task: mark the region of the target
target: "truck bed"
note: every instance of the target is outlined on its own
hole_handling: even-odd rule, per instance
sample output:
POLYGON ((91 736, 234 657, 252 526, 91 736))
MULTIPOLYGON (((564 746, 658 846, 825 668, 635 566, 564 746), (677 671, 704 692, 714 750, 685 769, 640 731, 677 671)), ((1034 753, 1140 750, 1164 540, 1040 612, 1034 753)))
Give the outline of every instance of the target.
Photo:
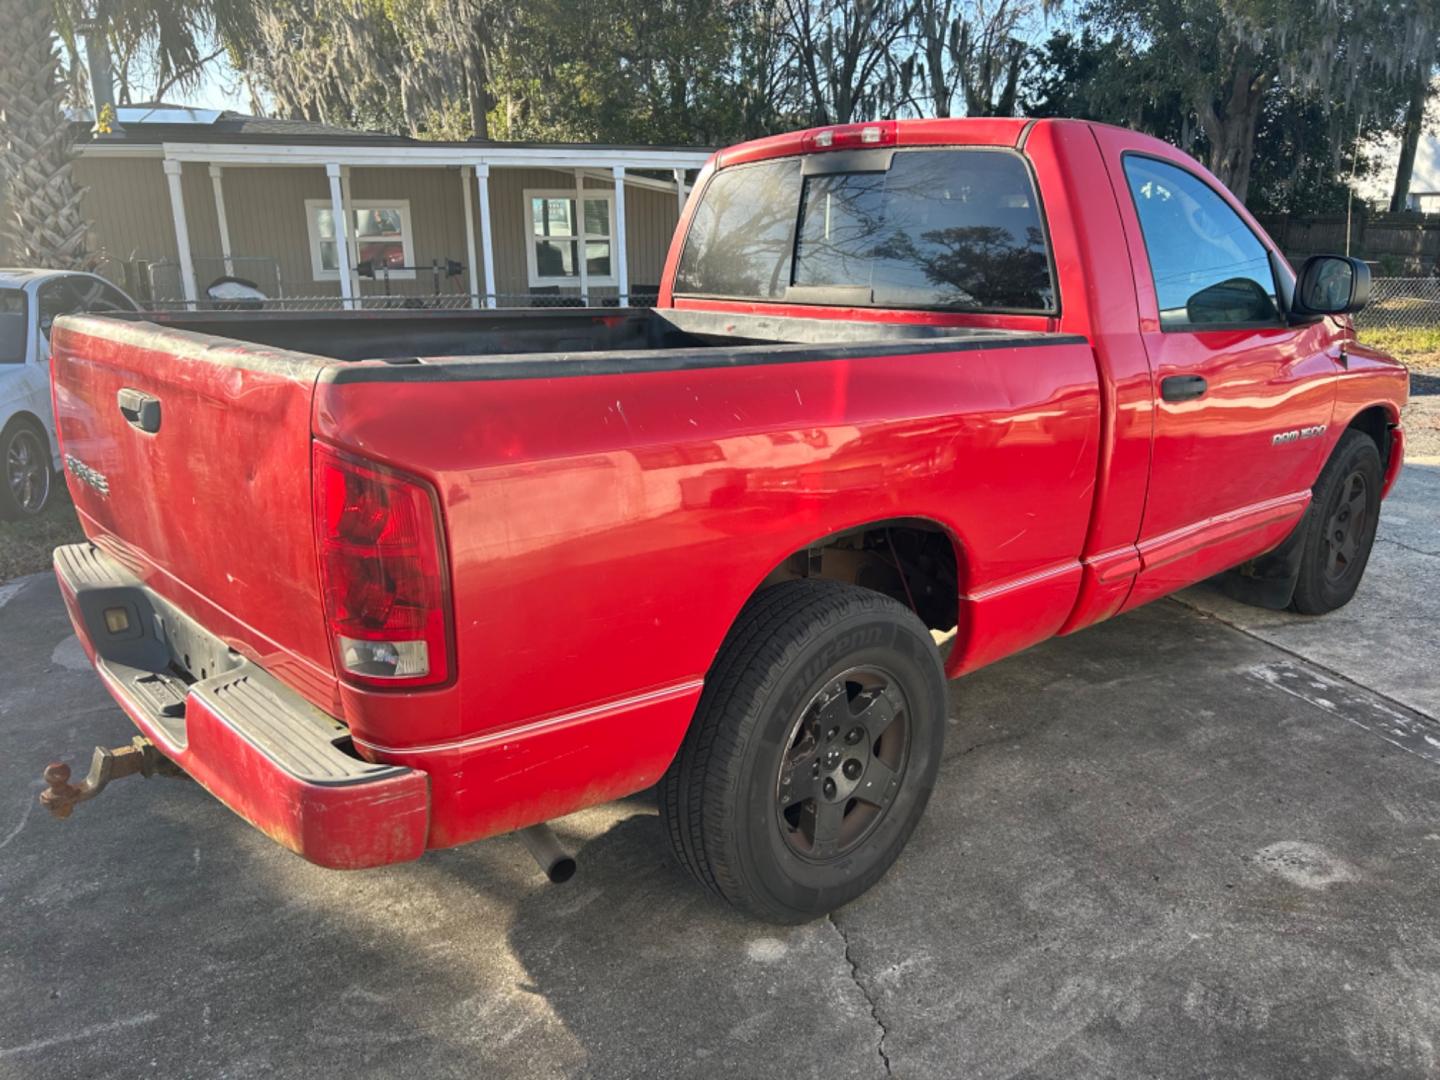
MULTIPOLYGON (((202 313, 133 320, 84 315, 58 320, 53 338, 56 404, 73 498, 88 538, 159 599, 204 628, 223 646, 343 725, 367 760, 425 767, 434 811, 427 846, 448 846, 567 812, 653 783, 673 755, 713 657, 744 599, 797 553, 878 516, 909 523, 965 556, 956 570, 937 570, 935 627, 961 626, 949 663, 954 674, 1054 633, 1073 606, 1092 503, 1101 421, 1100 385, 1090 342, 1078 335, 683 310, 528 311, 305 314, 202 313), (315 533, 315 456, 321 448, 424 483, 444 531, 443 575, 453 599, 450 679, 421 693, 357 687, 340 679, 324 612, 315 533), (531 731, 522 746, 505 733, 531 731)), ((191 648, 178 666, 200 682, 213 671, 191 648)))
MULTIPOLYGON (((605 353, 613 364, 625 354, 687 353, 723 349, 736 355, 733 363, 777 360, 776 347, 788 347, 785 357, 817 359, 816 347, 898 347, 910 352, 921 341, 944 342, 947 348, 969 343, 974 347, 1020 343, 1037 335, 1019 331, 866 321, 862 322, 668 309, 602 309, 310 312, 206 312, 124 315, 117 318, 342 361, 381 360, 406 364, 523 355, 554 362, 573 360, 576 353, 605 353)), ((675 356, 670 363, 641 365, 667 369, 693 362, 694 357, 675 356)))

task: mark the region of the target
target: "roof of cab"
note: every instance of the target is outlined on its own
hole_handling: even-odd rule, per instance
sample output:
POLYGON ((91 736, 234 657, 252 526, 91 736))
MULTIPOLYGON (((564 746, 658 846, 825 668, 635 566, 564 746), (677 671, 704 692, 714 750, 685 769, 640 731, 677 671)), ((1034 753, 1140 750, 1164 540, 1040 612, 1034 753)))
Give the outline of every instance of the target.
POLYGON ((73 272, 39 268, 0 267, 0 286, 16 288, 51 277, 73 272))
POLYGON ((717 156, 716 166, 721 168, 750 161, 815 152, 812 141, 815 135, 828 130, 855 129, 871 126, 894 128, 893 146, 963 145, 1016 146, 1025 130, 1037 121, 1021 117, 906 119, 823 126, 789 132, 741 143, 723 150, 717 156))

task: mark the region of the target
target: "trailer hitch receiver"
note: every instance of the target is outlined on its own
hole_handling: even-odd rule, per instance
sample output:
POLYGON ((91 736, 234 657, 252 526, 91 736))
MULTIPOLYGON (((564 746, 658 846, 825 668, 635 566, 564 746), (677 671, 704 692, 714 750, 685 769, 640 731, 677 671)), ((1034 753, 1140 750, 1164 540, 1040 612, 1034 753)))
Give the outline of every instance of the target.
POLYGON ((39 795, 40 803, 56 818, 68 818, 77 804, 94 798, 113 780, 137 774, 147 778, 157 775, 184 778, 185 772, 165 755, 147 738, 136 735, 129 745, 113 749, 96 746, 86 779, 77 785, 70 783, 71 771, 69 766, 60 762, 50 763, 42 774, 48 788, 39 795))

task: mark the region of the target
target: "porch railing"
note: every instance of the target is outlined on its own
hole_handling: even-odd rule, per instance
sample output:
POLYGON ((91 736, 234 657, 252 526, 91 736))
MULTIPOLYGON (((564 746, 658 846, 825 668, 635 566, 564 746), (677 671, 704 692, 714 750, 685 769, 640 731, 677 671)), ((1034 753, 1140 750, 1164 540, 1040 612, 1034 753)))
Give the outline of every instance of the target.
MULTIPOLYGON (((584 307, 611 308, 619 306, 619 296, 613 292, 608 295, 590 295, 588 304, 578 295, 533 294, 521 293, 479 294, 461 293, 394 295, 368 295, 354 299, 349 308, 368 311, 383 310, 461 310, 487 307, 487 301, 493 298, 495 307, 564 308, 584 307)), ((159 311, 212 310, 295 311, 346 311, 346 303, 337 296, 284 296, 257 300, 236 301, 203 299, 193 302, 176 299, 155 299, 144 306, 159 311)), ((628 306, 637 307, 654 306, 658 294, 652 292, 630 292, 628 306)))

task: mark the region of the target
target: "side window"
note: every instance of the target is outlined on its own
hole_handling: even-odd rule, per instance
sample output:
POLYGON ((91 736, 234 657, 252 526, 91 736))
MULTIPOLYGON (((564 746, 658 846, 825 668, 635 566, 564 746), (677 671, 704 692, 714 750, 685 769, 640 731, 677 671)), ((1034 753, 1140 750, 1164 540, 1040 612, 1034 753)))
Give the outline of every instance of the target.
POLYGON ((1204 182, 1180 167, 1131 154, 1124 159, 1124 167, 1143 234, 1160 311, 1162 330, 1200 329, 1208 325, 1278 324, 1281 318, 1277 302, 1274 276, 1266 248, 1233 209, 1204 182))
POLYGON ((80 301, 71 286, 69 278, 59 278, 42 285, 38 291, 38 323, 40 331, 48 341, 54 320, 62 315, 71 314, 81 310, 80 301))

